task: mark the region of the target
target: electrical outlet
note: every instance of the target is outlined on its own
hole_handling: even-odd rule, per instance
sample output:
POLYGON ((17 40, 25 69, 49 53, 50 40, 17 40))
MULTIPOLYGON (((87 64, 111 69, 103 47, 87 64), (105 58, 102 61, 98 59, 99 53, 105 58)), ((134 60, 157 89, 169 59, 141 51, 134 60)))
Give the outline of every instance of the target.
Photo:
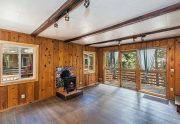
POLYGON ((23 94, 22 96, 21 94, 21 99, 24 99, 25 98, 25 94, 23 94))
POLYGON ((79 83, 82 84, 82 82, 79 83))
POLYGON ((170 88, 170 91, 173 91, 173 88, 170 88))
POLYGON ((170 69, 171 72, 174 72, 174 69, 170 69))

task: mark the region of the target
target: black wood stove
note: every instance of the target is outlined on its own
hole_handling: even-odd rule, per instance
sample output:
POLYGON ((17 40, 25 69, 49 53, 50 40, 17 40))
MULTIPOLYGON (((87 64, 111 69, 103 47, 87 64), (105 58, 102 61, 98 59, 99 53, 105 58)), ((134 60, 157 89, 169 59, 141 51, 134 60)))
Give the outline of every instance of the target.
POLYGON ((69 70, 64 70, 61 74, 61 78, 63 79, 64 85, 64 90, 66 90, 68 94, 70 91, 77 90, 76 83, 76 77, 74 76, 70 76, 70 74, 69 70))

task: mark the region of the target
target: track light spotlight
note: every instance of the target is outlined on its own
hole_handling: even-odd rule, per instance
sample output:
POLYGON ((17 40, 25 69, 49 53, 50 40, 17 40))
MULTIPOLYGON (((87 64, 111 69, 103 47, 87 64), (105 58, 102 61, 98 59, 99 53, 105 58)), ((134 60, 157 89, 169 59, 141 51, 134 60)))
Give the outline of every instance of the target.
POLYGON ((146 35, 142 35, 141 38, 142 41, 144 41, 144 37, 146 37, 146 35))
POLYGON ((118 43, 119 47, 121 45, 119 40, 118 43))
POLYGON ((135 42, 136 37, 133 37, 133 42, 135 42))
POLYGON ((90 4, 90 1, 89 0, 85 0, 85 1, 84 5, 87 9, 90 4))
POLYGON ((69 19, 69 15, 68 10, 66 10, 65 19, 65 21, 69 21, 70 17, 69 19))
POLYGON ((54 24, 54 28, 58 28, 58 25, 56 21, 54 24))

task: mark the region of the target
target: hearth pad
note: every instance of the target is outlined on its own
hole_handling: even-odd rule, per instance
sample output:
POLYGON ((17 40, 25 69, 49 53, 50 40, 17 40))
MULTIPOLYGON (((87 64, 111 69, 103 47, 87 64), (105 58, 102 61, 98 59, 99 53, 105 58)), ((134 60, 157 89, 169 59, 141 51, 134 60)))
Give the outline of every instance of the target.
POLYGON ((58 91, 56 92, 56 96, 57 96, 62 99, 66 101, 74 98, 79 96, 83 95, 83 91, 81 90, 76 90, 78 91, 75 90, 73 91, 72 91, 67 94, 67 92, 65 91, 58 91))

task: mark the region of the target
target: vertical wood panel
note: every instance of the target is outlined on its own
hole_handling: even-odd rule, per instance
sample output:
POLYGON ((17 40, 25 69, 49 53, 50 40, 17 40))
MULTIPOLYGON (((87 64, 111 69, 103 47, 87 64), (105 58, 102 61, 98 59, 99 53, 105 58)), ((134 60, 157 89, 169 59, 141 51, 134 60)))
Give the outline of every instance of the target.
MULTIPOLYGON (((26 101, 27 103, 35 101, 34 100, 34 82, 30 82, 26 84, 26 101)), ((37 91, 37 93, 38 93, 38 92, 37 91)))
POLYGON ((176 38, 178 39, 175 39, 175 94, 180 95, 180 38, 176 38))
POLYGON ((19 84, 18 87, 18 105, 26 103, 26 97, 27 97, 26 94, 26 84, 22 83, 24 84, 19 84), (21 94, 22 96, 24 93, 25 97, 25 98, 21 98, 21 94))
POLYGON ((4 87, 0 87, 0 110, 6 109, 8 106, 8 90, 7 86, 2 86, 4 87))
POLYGON ((8 107, 10 108, 16 106, 18 103, 18 86, 16 85, 9 85, 8 88, 8 107))
POLYGON ((168 93, 168 97, 174 99, 174 72, 171 72, 171 69, 174 69, 174 39, 169 39, 168 42, 168 55, 167 53, 168 57, 167 55, 168 61, 167 62, 168 66, 167 64, 168 68, 167 72, 168 70, 168 84, 167 89, 168 87, 167 91, 170 93, 168 93), (173 88, 173 91, 170 90, 170 88, 173 88))
POLYGON ((23 34, 19 34, 18 37, 18 41, 21 43, 27 43, 27 35, 23 34))

